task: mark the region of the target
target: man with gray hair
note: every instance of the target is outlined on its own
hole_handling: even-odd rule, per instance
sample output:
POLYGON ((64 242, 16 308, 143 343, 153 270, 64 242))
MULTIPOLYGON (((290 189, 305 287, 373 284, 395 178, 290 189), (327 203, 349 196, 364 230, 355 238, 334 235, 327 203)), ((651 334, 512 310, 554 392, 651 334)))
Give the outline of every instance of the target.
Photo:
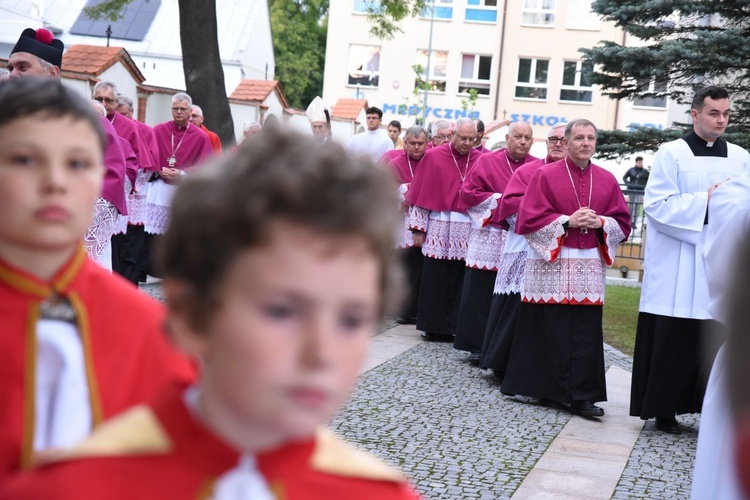
MULTIPOLYGON (((462 185, 460 199, 461 205, 472 219, 472 226, 469 238, 459 316, 454 348, 470 352, 469 362, 476 363, 480 361, 486 323, 492 300, 492 294, 507 231, 489 225, 489 220, 498 207, 502 196, 513 173, 527 162, 537 159, 528 154, 534 139, 530 123, 519 121, 510 124, 506 138, 506 148, 482 154, 462 185)), ((475 147, 476 152, 482 151, 475 147)))
POLYGON ((453 131, 450 123, 446 120, 438 120, 431 125, 431 140, 428 144, 427 148, 430 149, 441 145, 447 141, 451 140, 453 136, 453 131))
POLYGON ((451 141, 433 148, 426 152, 419 168, 415 171, 413 180, 405 198, 410 205, 409 227, 413 234, 414 245, 422 248, 424 259, 417 318, 417 328, 422 331, 424 340, 452 341, 455 333, 465 266, 465 260, 471 223, 469 216, 459 203, 459 194, 462 183, 481 155, 473 147, 476 136, 476 128, 472 119, 462 119, 457 120, 455 137, 451 141))
POLYGON ((149 186, 147 197, 147 209, 145 231, 151 234, 163 234, 167 229, 170 218, 172 196, 181 177, 197 164, 213 155, 213 151, 208 136, 190 122, 192 98, 184 92, 179 92, 172 97, 172 120, 156 125, 154 131, 157 147, 157 156, 155 160, 158 170, 158 176, 149 186))
MULTIPOLYGON (((94 86, 92 98, 102 104, 106 112, 106 118, 111 124, 118 135, 127 142, 135 155, 135 168, 130 177, 131 187, 135 187, 139 171, 145 171, 149 177, 155 170, 155 164, 151 147, 138 125, 131 119, 117 111, 119 100, 117 87, 112 81, 100 81, 94 86)), ((132 282, 138 283, 132 279, 134 261, 140 260, 137 256, 131 255, 133 251, 127 233, 128 225, 124 222, 112 239, 112 248, 113 270, 132 282)))
POLYGON ((158 151, 152 127, 133 118, 134 104, 132 99, 119 93, 117 111, 124 116, 133 120, 133 124, 137 126, 148 148, 147 154, 151 157, 150 163, 153 167, 143 169, 139 168, 134 179, 132 179, 132 189, 128 196, 128 223, 126 237, 126 243, 120 248, 120 274, 128 280, 135 284, 146 280, 145 270, 148 266, 149 257, 144 226, 146 219, 146 200, 149 179, 155 174, 155 159, 158 151))
POLYGON ((396 321, 401 324, 416 324, 418 300, 422 270, 423 255, 421 247, 415 244, 408 223, 408 206, 405 202, 404 198, 425 154, 428 138, 427 130, 423 126, 415 125, 407 129, 403 140, 404 150, 393 150, 400 152, 388 164, 395 176, 399 184, 399 195, 406 208, 403 231, 397 243, 397 247, 402 255, 403 260, 407 273, 408 294, 396 321))
POLYGON ((517 394, 567 405, 573 414, 589 417, 602 417, 605 411, 593 403, 607 400, 603 346, 602 316, 605 287, 605 266, 611 266, 619 243, 627 239, 630 232, 630 213, 617 180, 609 171, 591 163, 597 141, 597 129, 590 120, 576 119, 567 124, 564 135, 567 155, 561 160, 537 169, 530 181, 518 210, 516 233, 525 236, 531 250, 527 254, 520 306, 507 370, 502 386, 503 393, 517 394))
POLYGON ((195 104, 191 105, 191 113, 190 122, 201 129, 209 138, 213 151, 217 154, 222 154, 222 145, 219 136, 209 129, 203 124, 204 120, 204 115, 201 107, 195 104))

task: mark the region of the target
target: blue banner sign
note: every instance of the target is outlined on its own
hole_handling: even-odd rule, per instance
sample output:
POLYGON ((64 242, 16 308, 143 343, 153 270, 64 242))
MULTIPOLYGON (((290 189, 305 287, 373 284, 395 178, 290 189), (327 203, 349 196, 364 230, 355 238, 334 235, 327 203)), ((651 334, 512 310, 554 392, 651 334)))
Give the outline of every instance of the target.
MULTIPOLYGON (((461 109, 437 108, 428 106, 426 109, 426 116, 439 119, 454 120, 461 118, 480 119, 480 111, 466 111, 461 109)), ((418 106, 402 104, 390 104, 384 103, 383 108, 383 113, 391 113, 404 116, 422 116, 423 109, 418 106)))

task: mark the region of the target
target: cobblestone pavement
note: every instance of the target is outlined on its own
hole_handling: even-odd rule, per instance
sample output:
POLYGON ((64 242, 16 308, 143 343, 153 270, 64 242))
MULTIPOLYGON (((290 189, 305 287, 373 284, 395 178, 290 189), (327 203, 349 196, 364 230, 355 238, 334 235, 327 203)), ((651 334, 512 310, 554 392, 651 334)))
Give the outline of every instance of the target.
MULTIPOLYGON (((564 411, 501 395, 498 386, 490 372, 480 370, 467 362, 467 354, 453 349, 450 344, 425 342, 365 373, 346 408, 330 424, 336 432, 396 465, 408 475, 422 494, 431 499, 497 499, 510 498, 537 461, 572 416, 564 411)), ((637 441, 612 498, 688 499, 690 492, 699 418, 692 415, 678 417, 684 432, 677 437, 655 431, 653 420, 646 423, 637 441)), ((631 372, 633 359, 605 344, 605 363, 607 368, 613 364, 631 372)), ((152 284, 141 287, 157 299, 163 300, 160 286, 152 284)), ((390 318, 378 329, 380 333, 396 325, 390 318)))
MULTIPOLYGON (((454 350, 450 344, 424 343, 365 373, 350 403, 332 424, 334 430, 400 468, 411 477, 418 490, 428 498, 439 499, 481 498, 486 499, 510 498, 545 450, 571 417, 566 411, 542 406, 532 402, 503 396, 489 371, 482 371, 466 362, 467 354, 454 350)), ((686 431, 680 436, 665 435, 654 430, 653 420, 645 425, 612 498, 689 498, 697 432, 697 417, 679 417, 686 431)), ((628 370, 633 366, 631 358, 606 345, 605 358, 607 368, 613 364, 628 370)))

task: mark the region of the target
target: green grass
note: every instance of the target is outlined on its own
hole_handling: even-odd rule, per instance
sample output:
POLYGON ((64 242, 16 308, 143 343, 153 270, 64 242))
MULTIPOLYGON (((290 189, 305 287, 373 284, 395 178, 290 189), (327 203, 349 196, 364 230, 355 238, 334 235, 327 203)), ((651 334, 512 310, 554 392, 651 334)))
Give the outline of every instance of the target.
POLYGON ((619 286, 607 286, 603 314, 603 325, 604 341, 610 345, 631 356, 633 355, 638 315, 638 309, 641 289, 619 286))

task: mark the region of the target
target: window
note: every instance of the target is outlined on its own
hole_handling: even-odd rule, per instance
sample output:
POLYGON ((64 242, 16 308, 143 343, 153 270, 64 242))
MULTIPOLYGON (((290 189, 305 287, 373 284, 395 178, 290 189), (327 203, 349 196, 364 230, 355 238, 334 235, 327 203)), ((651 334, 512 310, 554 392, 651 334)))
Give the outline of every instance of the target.
POLYGON ((348 74, 348 84, 352 85, 374 87, 378 87, 379 75, 380 46, 351 45, 349 53, 348 74))
POLYGON ((524 0, 522 19, 522 24, 532 26, 554 26, 555 18, 556 0, 524 0))
POLYGON ((463 54, 462 57, 461 71, 459 85, 459 93, 468 93, 470 89, 475 89, 479 95, 489 95, 490 91, 491 68, 492 62, 491 56, 478 55, 472 54, 463 54))
POLYGON ((497 22, 497 0, 468 0, 467 7, 465 13, 465 20, 469 21, 488 22, 493 23, 497 22))
POLYGON ((547 97, 547 80, 548 76, 549 60, 530 58, 520 58, 519 65, 515 96, 517 98, 545 100, 547 97))
MULTIPOLYGON (((69 32, 74 34, 106 38, 108 27, 111 28, 112 38, 139 41, 143 41, 154 20, 161 5, 161 0, 133 0, 122 12, 122 17, 116 21, 106 20, 93 20, 82 10, 69 32)), ((98 0, 87 0, 85 7, 94 7, 102 2, 98 0)))
POLYGON ((565 61, 563 67, 563 75, 560 93, 560 100, 565 101, 589 103, 592 102, 592 83, 593 63, 586 61, 565 61))
POLYGON ((428 50, 417 50, 416 65, 422 70, 415 82, 415 87, 420 87, 424 82, 428 83, 430 91, 441 92, 445 92, 447 68, 448 51, 432 51, 429 63, 430 76, 427 78, 426 73, 428 62, 428 50))
POLYGON ((574 30, 581 30, 598 31, 601 27, 601 20, 598 15, 592 11, 591 6, 592 0, 569 0, 567 12, 566 24, 566 28, 574 30))
POLYGON ((354 10, 353 8, 354 13, 358 13, 365 14, 369 13, 370 9, 373 7, 379 7, 379 0, 354 0, 354 10))
MULTIPOLYGON (((667 100, 666 96, 644 96, 634 98, 634 106, 661 108, 666 108, 667 100)), ((638 82, 639 88, 642 88, 644 93, 663 93, 667 91, 667 85, 666 81, 658 81, 654 79, 647 80, 645 79, 639 79, 638 82)))
MULTIPOLYGON (((434 18, 437 19, 448 20, 452 19, 453 13, 453 0, 434 0, 434 18)), ((432 15, 432 3, 428 4, 422 12, 421 18, 431 19, 432 15)))

